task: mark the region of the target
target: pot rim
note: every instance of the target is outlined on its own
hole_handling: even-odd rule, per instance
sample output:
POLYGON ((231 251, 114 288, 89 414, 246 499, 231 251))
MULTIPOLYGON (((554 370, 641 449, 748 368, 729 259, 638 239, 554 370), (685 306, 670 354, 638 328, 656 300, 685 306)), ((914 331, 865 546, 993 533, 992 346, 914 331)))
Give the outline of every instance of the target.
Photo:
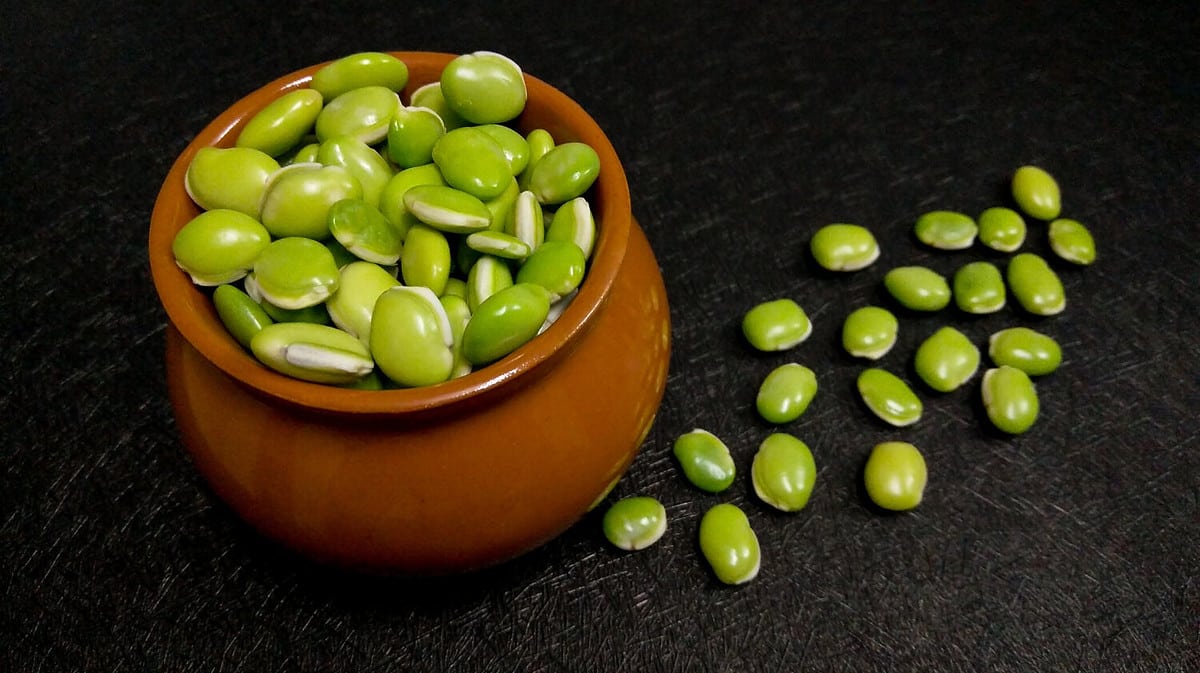
MULTIPOLYGON (((157 196, 151 216, 148 250, 152 279, 168 318, 187 342, 225 374, 269 398, 311 410, 356 415, 390 415, 430 411, 481 397, 528 378, 542 365, 567 350, 587 331, 594 315, 607 300, 625 256, 632 219, 628 182, 616 151, 598 123, 571 97, 536 77, 523 73, 529 95, 526 111, 515 122, 519 128, 532 107, 561 122, 561 129, 550 129, 557 142, 575 140, 589 144, 598 153, 601 169, 591 194, 597 222, 597 240, 587 273, 576 295, 558 319, 540 335, 502 359, 456 379, 428 387, 375 391, 341 388, 294 379, 268 369, 242 348, 221 324, 209 296, 175 264, 171 246, 175 233, 200 211, 185 191, 184 176, 194 154, 203 147, 213 145, 231 146, 241 128, 257 111, 283 93, 307 86, 314 72, 328 62, 305 67, 276 79, 238 100, 202 129, 175 160, 157 196)), ((441 69, 455 56, 446 52, 387 52, 408 64, 411 78, 405 93, 415 88, 411 76, 413 69, 441 69)))

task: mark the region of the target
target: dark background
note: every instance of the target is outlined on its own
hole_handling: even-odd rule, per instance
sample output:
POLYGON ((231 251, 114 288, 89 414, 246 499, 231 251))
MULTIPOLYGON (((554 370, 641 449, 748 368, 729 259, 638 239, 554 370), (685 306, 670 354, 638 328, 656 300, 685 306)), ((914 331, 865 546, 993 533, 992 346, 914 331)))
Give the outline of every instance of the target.
MULTIPOLYGON (((9 671, 1175 671, 1200 671, 1200 406, 1197 329, 1200 190, 1200 6, 1195 3, 927 2, 900 9, 887 3, 448 3, 288 2, 131 3, 70 0, 8 8, 0 32, 0 373, 0 670, 9 671), (655 547, 633 554, 606 544, 595 512, 552 543, 507 565, 472 575, 429 582, 356 577, 312 566, 260 539, 212 497, 182 451, 166 398, 162 358, 165 320, 149 278, 145 246, 151 204, 172 160, 211 118, 255 87, 298 68, 361 50, 500 51, 578 100, 604 126, 626 165, 635 211, 656 250, 671 300, 674 351, 665 399, 651 435, 613 497, 647 493, 666 503, 671 527, 655 547), (837 347, 841 320, 852 307, 882 299, 879 280, 890 266, 921 262, 947 274, 970 259, 1005 260, 980 248, 951 254, 924 250, 910 235, 915 216, 936 207, 976 213, 1008 202, 1006 179, 1025 162, 1048 168, 1063 186, 1064 213, 1089 225, 1101 251, 1095 267, 1059 269, 1069 298, 1063 315, 1037 320, 1013 308, 988 317, 902 315, 901 342, 880 364, 904 375, 915 344, 939 325, 954 324, 979 343, 1001 326, 1028 324, 1055 336, 1066 351, 1062 369, 1038 382, 1043 414, 1030 433, 1013 439, 987 431, 974 386, 940 397, 919 386, 927 411, 918 426, 894 431, 873 420, 854 395, 855 363, 837 347), (756 501, 746 476, 756 444, 773 429, 755 416, 752 398, 762 375, 791 359, 814 368, 822 389, 806 416, 785 428, 812 446, 819 468, 816 492, 805 511, 785 516, 756 501), (857 486, 857 473, 872 444, 890 437, 912 441, 925 451, 931 479, 921 508, 899 517, 871 511, 857 486), (705 566, 695 541, 699 516, 718 501, 743 505, 763 542, 762 575, 742 588, 721 587, 705 566), (817 325, 811 340, 784 355, 752 354, 737 332, 741 314, 754 303, 783 295, 800 301, 817 325), (743 475, 725 495, 705 495, 685 483, 669 451, 676 436, 699 425, 731 445, 743 475), (876 231, 884 256, 866 272, 834 277, 817 272, 805 251, 815 228, 834 221, 860 222, 876 231)), ((1026 249, 1048 253, 1042 224, 1032 223, 1026 249)))

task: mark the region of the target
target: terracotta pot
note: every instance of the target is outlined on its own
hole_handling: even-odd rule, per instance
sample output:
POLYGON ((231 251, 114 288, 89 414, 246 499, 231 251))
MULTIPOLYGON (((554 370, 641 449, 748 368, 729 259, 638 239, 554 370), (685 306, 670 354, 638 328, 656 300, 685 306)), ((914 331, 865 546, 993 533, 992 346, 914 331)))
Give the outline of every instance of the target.
MULTIPOLYGON (((590 196, 598 224, 598 240, 588 273, 574 302, 546 332, 504 359, 454 381, 422 389, 356 391, 297 381, 265 369, 229 336, 218 319, 208 292, 195 286, 174 263, 170 247, 175 233, 199 211, 184 192, 184 173, 195 151, 206 145, 230 146, 249 117, 283 92, 306 85, 319 64, 278 79, 237 102, 203 130, 177 159, 158 195, 150 225, 149 254, 153 280, 169 319, 166 360, 171 401, 184 445, 215 493, 262 533, 319 562, 372 572, 415 574, 458 572, 502 562, 543 544, 579 520, 627 469, 648 433, 664 391, 669 358, 669 313, 662 277, 644 234, 633 218, 625 174, 609 139, 578 104, 547 84, 526 74, 530 101, 516 126, 522 131, 548 129, 559 143, 575 139, 590 144, 600 156, 601 172, 590 196)), ((408 91, 436 79, 452 55, 396 52, 411 70, 408 91)))

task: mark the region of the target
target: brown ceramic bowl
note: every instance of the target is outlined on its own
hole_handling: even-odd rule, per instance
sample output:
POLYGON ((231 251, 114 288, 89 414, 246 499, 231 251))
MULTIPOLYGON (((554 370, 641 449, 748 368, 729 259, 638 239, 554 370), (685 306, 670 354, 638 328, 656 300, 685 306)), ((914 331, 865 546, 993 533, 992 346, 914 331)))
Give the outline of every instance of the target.
MULTIPOLYGON (((644 234, 632 216, 627 181, 615 149, 594 120, 568 96, 527 74, 528 104, 515 126, 523 132, 544 127, 560 142, 576 140, 590 144, 600 156, 601 172, 589 195, 598 224, 598 240, 587 276, 574 301, 548 330, 506 358, 459 379, 427 388, 379 391, 350 390, 299 381, 271 372, 243 350, 221 325, 207 291, 198 287, 175 265, 170 246, 176 231, 200 212, 184 191, 184 173, 194 153, 204 145, 229 146, 252 115, 283 92, 307 85, 319 64, 280 78, 238 101, 199 133, 174 164, 159 193, 150 222, 149 255, 153 281, 169 319, 166 357, 169 392, 183 444, 215 493, 262 533, 316 561, 364 571, 407 574, 452 573, 495 564, 537 547, 573 525, 622 476, 645 439, 663 395, 669 358, 669 313, 663 281, 644 234)), ((396 52, 411 70, 408 91, 436 79, 452 54, 396 52)))

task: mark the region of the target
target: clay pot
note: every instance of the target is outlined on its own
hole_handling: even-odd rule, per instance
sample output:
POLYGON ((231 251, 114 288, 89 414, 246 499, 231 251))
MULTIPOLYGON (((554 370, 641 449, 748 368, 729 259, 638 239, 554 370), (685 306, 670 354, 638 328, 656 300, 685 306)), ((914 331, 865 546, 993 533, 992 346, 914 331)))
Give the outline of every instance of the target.
MULTIPOLYGON (((598 239, 586 278, 572 304, 548 330, 506 358, 456 380, 426 388, 378 391, 349 390, 295 380, 267 370, 237 344, 219 321, 207 290, 195 286, 175 264, 170 247, 175 232, 200 212, 184 191, 184 173, 195 151, 206 145, 229 146, 252 115, 283 92, 307 85, 319 64, 280 78, 238 101, 199 133, 174 164, 158 195, 150 225, 149 254, 153 280, 168 318, 166 360, 169 391, 183 445, 216 494, 263 534, 316 561, 363 571, 408 574, 452 573, 496 564, 537 547, 564 531, 605 495, 634 459, 653 421, 665 387, 670 345, 669 313, 663 281, 647 239, 632 215, 625 173, 607 136, 576 102, 547 84, 527 74, 528 104, 515 126, 522 132, 544 127, 560 142, 578 139, 598 152, 602 171, 589 196, 598 222, 598 239)), ((396 52, 409 67, 410 81, 403 99, 418 86, 436 80, 452 54, 396 52)))

